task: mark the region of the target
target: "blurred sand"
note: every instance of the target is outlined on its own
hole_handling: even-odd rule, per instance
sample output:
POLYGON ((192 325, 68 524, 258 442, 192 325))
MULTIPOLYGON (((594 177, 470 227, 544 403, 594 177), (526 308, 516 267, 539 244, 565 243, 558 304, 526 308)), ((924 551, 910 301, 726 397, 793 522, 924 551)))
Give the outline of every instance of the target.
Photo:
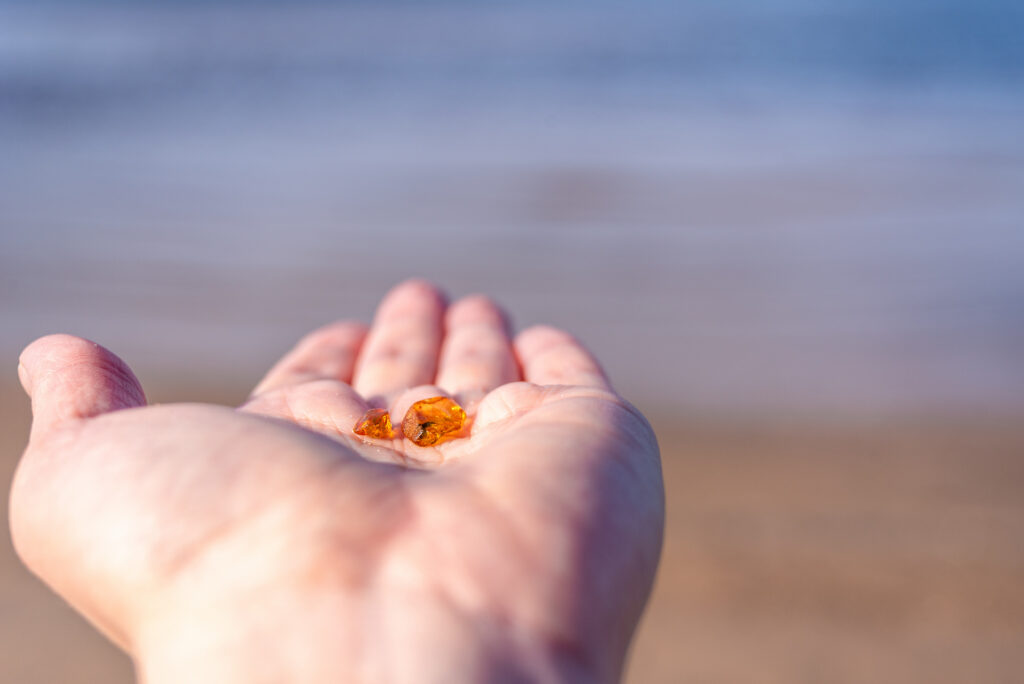
MULTIPOLYGON (((725 419, 654 416, 663 451, 669 511, 665 551, 656 590, 634 648, 627 681, 636 683, 703 682, 1014 682, 1024 670, 1024 432, 1018 420, 944 417, 827 423, 797 419, 725 419)), ((86 684, 132 682, 130 662, 87 626, 20 566, 7 542, 0 551, 0 671, 9 682, 86 684)), ((27 433, 27 406, 15 385, 0 389, 0 463, 9 477, 27 433)), ((187 398, 232 402, 245 393, 241 386, 214 392, 149 384, 151 399, 163 401, 187 398)))
POLYGON ((659 421, 669 499, 668 532, 658 586, 633 654, 630 682, 1012 682, 1024 671, 1024 432, 1018 422, 937 418, 825 424, 802 421, 674 421, 659 421))

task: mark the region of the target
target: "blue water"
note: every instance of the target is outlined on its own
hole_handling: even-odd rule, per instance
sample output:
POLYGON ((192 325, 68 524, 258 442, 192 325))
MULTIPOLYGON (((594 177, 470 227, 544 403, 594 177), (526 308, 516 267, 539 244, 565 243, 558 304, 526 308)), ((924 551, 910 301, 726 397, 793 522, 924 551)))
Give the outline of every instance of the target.
POLYGON ((303 328, 348 312, 365 316, 382 288, 411 272, 434 277, 457 293, 483 288, 509 301, 521 322, 561 322, 591 341, 625 391, 648 402, 709 409, 908 410, 936 407, 993 410, 1024 406, 1024 7, 1020 2, 787 2, 439 3, 0 2, 0 354, 10 355, 35 335, 59 329, 92 336, 123 352, 146 375, 251 377, 303 328))
POLYGON ((232 90, 288 80, 334 82, 337 87, 363 88, 401 81, 519 82, 562 85, 574 90, 605 86, 695 89, 705 96, 737 82, 854 88, 921 88, 961 85, 1019 90, 1024 83, 1024 7, 1018 2, 785 2, 479 3, 273 3, 241 4, 202 2, 44 3, 0 2, 0 77, 7 106, 17 108, 43 104, 48 98, 156 95, 171 89, 219 88, 229 78, 232 90))

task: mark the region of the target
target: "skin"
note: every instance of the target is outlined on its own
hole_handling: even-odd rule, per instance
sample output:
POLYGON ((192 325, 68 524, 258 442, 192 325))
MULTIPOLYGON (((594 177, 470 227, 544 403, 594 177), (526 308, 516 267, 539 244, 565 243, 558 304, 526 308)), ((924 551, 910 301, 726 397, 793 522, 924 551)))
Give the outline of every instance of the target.
POLYGON ((24 562, 71 605, 133 656, 141 682, 177 682, 612 682, 620 678, 627 650, 653 581, 663 535, 664 499, 657 442, 643 415, 613 391, 595 359, 570 335, 551 327, 533 327, 510 339, 504 314, 491 300, 475 295, 448 305, 434 286, 409 280, 386 295, 369 329, 356 322, 339 322, 309 334, 271 370, 241 408, 194 404, 148 406, 139 383, 123 361, 93 342, 65 335, 47 336, 29 345, 21 356, 18 372, 34 408, 31 436, 13 483, 9 510, 14 544, 24 562), (452 395, 472 418, 463 437, 420 448, 406 440, 365 440, 350 431, 368 407, 389 407, 397 425, 413 401, 436 395, 452 395))

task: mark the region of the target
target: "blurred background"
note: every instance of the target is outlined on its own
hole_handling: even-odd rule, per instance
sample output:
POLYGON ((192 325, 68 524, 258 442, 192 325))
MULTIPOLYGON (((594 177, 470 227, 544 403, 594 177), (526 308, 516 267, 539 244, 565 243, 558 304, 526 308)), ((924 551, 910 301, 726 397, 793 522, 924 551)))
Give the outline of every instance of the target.
MULTIPOLYGON (((40 334, 68 331, 106 344, 133 365, 153 401, 241 401, 266 367, 307 329, 340 317, 368 317, 383 291, 408 275, 434 279, 456 296, 482 290, 508 305, 519 326, 547 321, 570 329, 596 350, 619 389, 650 416, 661 441, 670 506, 664 562, 629 664, 628 682, 1017 682, 1024 671, 1024 5, 1014 0, 777 0, 470 2, 0 2, 0 359, 0 462, 8 479, 27 437, 28 412, 14 373, 18 350, 40 334)), ((0 550, 0 680, 15 682, 131 682, 131 664, 19 567, 8 542, 0 550)))

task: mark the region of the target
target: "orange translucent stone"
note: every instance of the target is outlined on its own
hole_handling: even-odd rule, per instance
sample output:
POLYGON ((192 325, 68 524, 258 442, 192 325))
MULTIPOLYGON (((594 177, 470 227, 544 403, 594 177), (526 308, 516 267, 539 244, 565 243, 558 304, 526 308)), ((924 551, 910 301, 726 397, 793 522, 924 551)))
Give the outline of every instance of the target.
POLYGON ((434 397, 416 402, 408 410, 403 420, 402 427, 405 436, 419 446, 432 446, 459 433, 465 424, 466 416, 465 410, 449 397, 434 397))
POLYGON ((373 408, 368 410, 352 429, 355 434, 373 438, 386 439, 390 439, 394 437, 394 432, 389 413, 386 409, 377 408, 373 408))

